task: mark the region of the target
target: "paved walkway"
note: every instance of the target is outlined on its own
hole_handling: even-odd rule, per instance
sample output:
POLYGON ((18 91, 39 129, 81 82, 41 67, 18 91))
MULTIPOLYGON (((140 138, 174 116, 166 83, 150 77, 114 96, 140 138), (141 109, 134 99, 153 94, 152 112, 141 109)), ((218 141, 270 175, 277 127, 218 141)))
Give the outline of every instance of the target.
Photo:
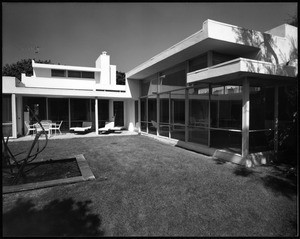
MULTIPOLYGON (((95 132, 91 132, 86 134, 78 134, 66 132, 64 132, 61 134, 57 133, 55 136, 55 134, 51 134, 51 137, 48 137, 49 140, 62 139, 80 138, 93 137, 100 137, 117 136, 115 135, 121 136, 136 135, 139 133, 135 132, 131 132, 126 130, 122 130, 124 131, 111 133, 105 134, 98 134, 98 136, 95 132)), ((34 135, 29 135, 25 136, 22 136, 16 139, 14 139, 10 138, 9 141, 11 142, 30 141, 34 139, 34 135)), ((45 136, 43 135, 39 138, 41 139, 45 139, 45 136)))

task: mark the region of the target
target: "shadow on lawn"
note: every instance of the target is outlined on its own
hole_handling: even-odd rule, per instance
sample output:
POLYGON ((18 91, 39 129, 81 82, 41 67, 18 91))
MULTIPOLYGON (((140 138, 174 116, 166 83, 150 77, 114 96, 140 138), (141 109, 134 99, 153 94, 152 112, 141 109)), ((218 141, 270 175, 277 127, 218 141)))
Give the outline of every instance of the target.
POLYGON ((234 170, 234 174, 237 176, 241 176, 246 177, 253 174, 253 171, 252 170, 247 168, 243 166, 237 166, 234 170))
POLYGON ((275 173, 274 175, 276 176, 268 175, 263 176, 256 172, 243 166, 238 166, 234 169, 233 173, 237 176, 247 177, 250 176, 256 176, 252 178, 256 179, 254 180, 259 180, 265 188, 271 191, 277 196, 281 195, 286 197, 292 200, 292 196, 296 195, 297 191, 296 184, 292 183, 294 182, 290 180, 287 178, 285 179, 278 177, 277 178, 275 173))
POLYGON ((15 207, 3 214, 3 236, 103 236, 105 231, 99 230, 101 225, 101 220, 98 215, 89 213, 88 204, 92 203, 90 200, 83 202, 76 202, 71 198, 60 200, 54 200, 49 203, 39 210, 35 209, 31 200, 24 201, 26 200, 19 199, 16 203, 15 207))
POLYGON ((281 195, 285 196, 290 199, 297 194, 297 189, 296 185, 295 185, 289 181, 284 180, 273 176, 268 175, 266 176, 261 178, 262 181, 265 188, 270 189, 274 194, 278 196, 281 195))

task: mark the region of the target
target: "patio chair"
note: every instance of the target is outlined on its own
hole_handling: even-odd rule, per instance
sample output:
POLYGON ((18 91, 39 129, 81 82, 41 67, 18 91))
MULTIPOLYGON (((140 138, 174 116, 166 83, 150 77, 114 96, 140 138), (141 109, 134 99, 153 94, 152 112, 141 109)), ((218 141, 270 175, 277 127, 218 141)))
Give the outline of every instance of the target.
MULTIPOLYGON (((165 125, 160 125, 160 129, 164 131, 169 131, 169 126, 165 125)), ((151 119, 152 126, 157 129, 158 129, 158 123, 156 121, 152 120, 151 119)))
POLYGON ((86 133, 90 131, 92 127, 92 122, 83 122, 82 125, 82 127, 71 127, 70 130, 71 132, 78 133, 86 133))
POLYGON ((27 131, 26 135, 27 135, 32 131, 34 134, 36 131, 36 129, 34 125, 30 125, 28 121, 25 121, 25 126, 27 127, 27 131))
POLYGON ((62 120, 59 124, 51 124, 50 127, 50 131, 54 130, 55 131, 55 135, 56 135, 56 131, 57 131, 61 132, 59 133, 62 134, 60 128, 63 122, 62 120))

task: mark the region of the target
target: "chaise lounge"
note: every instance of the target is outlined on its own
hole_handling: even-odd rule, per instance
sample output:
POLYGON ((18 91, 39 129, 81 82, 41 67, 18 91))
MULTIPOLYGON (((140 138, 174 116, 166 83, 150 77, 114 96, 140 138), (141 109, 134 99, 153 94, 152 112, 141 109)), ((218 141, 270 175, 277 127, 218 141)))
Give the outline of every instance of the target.
POLYGON ((78 133, 85 133, 90 132, 90 131, 92 127, 92 122, 82 122, 82 127, 71 127, 70 130, 71 132, 78 133))
POLYGON ((117 127, 113 126, 115 125, 115 122, 113 121, 109 122, 107 122, 105 123, 105 127, 99 128, 99 132, 102 134, 105 133, 109 133, 117 131, 121 131, 123 127, 117 127))

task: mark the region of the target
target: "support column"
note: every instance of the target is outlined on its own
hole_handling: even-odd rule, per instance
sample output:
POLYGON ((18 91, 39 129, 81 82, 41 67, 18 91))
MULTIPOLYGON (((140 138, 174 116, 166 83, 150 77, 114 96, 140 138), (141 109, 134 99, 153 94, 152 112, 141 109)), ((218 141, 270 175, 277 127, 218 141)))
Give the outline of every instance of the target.
POLYGON ((245 78, 244 80, 243 78, 242 97, 243 95, 242 100, 242 157, 246 157, 249 153, 249 138, 250 118, 250 99, 249 94, 250 92, 249 79, 245 78))
POLYGON ((99 133, 98 128, 99 130, 98 119, 98 98, 95 98, 95 131, 97 136, 99 133))
POLYGON ((68 98, 68 112, 69 124, 69 128, 71 128, 71 107, 70 98, 68 98))
POLYGON ((17 119, 16 102, 16 95, 14 94, 12 94, 11 97, 12 114, 12 138, 17 138, 17 119))
POLYGON ((141 98, 139 98, 138 101, 138 132, 140 135, 141 131, 141 98))
POLYGON ((109 101, 109 117, 108 121, 112 121, 114 119, 115 121, 114 116, 114 112, 113 101, 111 98, 109 101))
POLYGON ((275 86, 274 91, 274 152, 275 160, 277 160, 278 152, 278 126, 279 122, 278 115, 278 104, 279 106, 278 97, 278 86, 275 86))
POLYGON ((171 138, 171 106, 172 108, 171 103, 172 103, 171 98, 171 93, 169 93, 169 138, 171 138))
POLYGON ((157 132, 157 136, 160 135, 160 98, 158 93, 157 96, 157 118, 156 120, 158 125, 157 132))
POLYGON ((46 119, 49 120, 49 108, 48 101, 48 97, 46 97, 46 119))
POLYGON ((148 97, 146 97, 146 107, 145 105, 146 111, 146 133, 148 134, 149 133, 148 120, 148 97))
POLYGON ((209 84, 209 97, 208 101, 209 99, 208 106, 208 147, 210 147, 211 143, 211 136, 210 138, 211 134, 210 130, 211 124, 211 96, 212 92, 211 88, 211 84, 209 84))
POLYGON ((188 142, 189 136, 188 123, 189 125, 189 97, 188 92, 189 94, 189 89, 185 89, 185 142, 188 142))

